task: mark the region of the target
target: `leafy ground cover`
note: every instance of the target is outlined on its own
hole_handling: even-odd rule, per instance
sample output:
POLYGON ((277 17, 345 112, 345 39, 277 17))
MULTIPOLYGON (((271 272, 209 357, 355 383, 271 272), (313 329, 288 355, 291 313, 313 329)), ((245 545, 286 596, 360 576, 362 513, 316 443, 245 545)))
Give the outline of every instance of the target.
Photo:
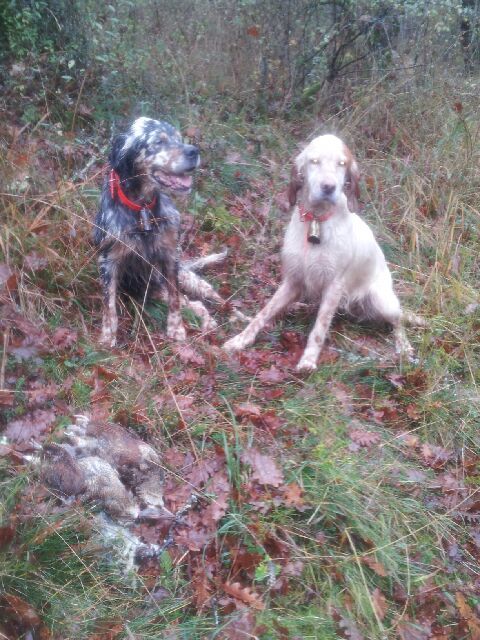
MULTIPOLYGON (((201 118, 187 123, 186 136, 200 141, 204 162, 193 197, 184 204, 182 247, 191 257, 229 247, 229 261, 209 276, 224 296, 238 301, 243 312, 253 314, 279 283, 278 251, 288 212, 285 194, 289 159, 310 134, 336 130, 353 146, 363 172, 362 214, 371 223, 388 257, 403 304, 428 319, 427 329, 410 332, 419 359, 413 365, 395 361, 389 334, 337 318, 316 374, 300 378, 294 371, 311 319, 307 309, 292 313, 261 336, 254 347, 231 358, 220 347, 239 327, 229 324, 227 310, 218 310, 219 331, 202 337, 191 315, 187 343, 173 346, 163 335, 164 308, 152 305, 143 313, 129 302, 122 309, 120 349, 99 348, 100 303, 94 252, 89 239, 108 146, 107 132, 89 126, 89 108, 78 102, 78 127, 66 128, 47 117, 25 126, 17 120, 2 124, 2 213, 0 283, 3 354, 0 366, 1 443, 0 448, 0 638, 275 638, 453 640, 480 638, 479 561, 480 553, 478 339, 479 218, 478 129, 474 84, 446 81, 425 89, 386 82, 352 96, 350 108, 290 121, 201 118), (38 466, 29 462, 35 444, 56 441, 76 413, 123 424, 153 444, 162 456, 166 474, 165 505, 175 514, 195 495, 198 501, 173 531, 173 542, 159 557, 142 563, 137 573, 125 572, 117 555, 103 546, 92 515, 96 505, 59 503, 38 479, 38 466)), ((137 522, 133 531, 146 542, 163 544, 171 522, 137 522)))

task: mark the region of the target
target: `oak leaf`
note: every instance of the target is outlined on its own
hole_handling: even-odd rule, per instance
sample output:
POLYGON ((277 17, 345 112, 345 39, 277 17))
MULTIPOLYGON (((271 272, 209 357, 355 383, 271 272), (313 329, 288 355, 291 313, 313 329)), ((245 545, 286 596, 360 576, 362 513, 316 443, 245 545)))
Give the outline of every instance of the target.
POLYGON ((244 587, 238 582, 231 583, 225 582, 222 586, 223 589, 227 594, 257 610, 263 610, 265 606, 258 594, 248 587, 244 587))
POLYGON ((305 501, 303 497, 304 491, 297 482, 293 482, 285 486, 284 491, 284 504, 288 507, 292 507, 300 511, 304 511, 306 507, 305 506, 305 501))
POLYGON ((405 619, 398 624, 397 629, 398 635, 401 640, 429 640, 431 637, 431 628, 429 624, 426 626, 419 624, 411 622, 409 620, 405 619))
POLYGON ((349 436, 353 442, 363 447, 369 447, 373 445, 378 444, 381 440, 380 434, 362 429, 354 429, 349 432, 349 436))
POLYGON ((282 471, 278 467, 275 461, 270 456, 262 454, 256 448, 249 448, 244 451, 241 457, 242 461, 247 464, 252 468, 252 479, 260 484, 269 485, 276 487, 280 486, 284 480, 282 471))
POLYGON ((4 434, 8 439, 18 443, 24 443, 29 441, 32 437, 37 438, 45 433, 53 424, 56 418, 54 411, 50 410, 45 410, 37 409, 20 418, 12 421, 7 424, 4 434))
POLYGON ((199 566, 194 571, 191 583, 193 590, 193 598, 197 609, 201 610, 206 605, 210 598, 212 588, 210 584, 205 566, 199 566))
POLYGON ((372 602, 376 613, 379 619, 382 620, 384 619, 388 609, 387 601, 383 593, 377 588, 375 588, 372 594, 372 602))
POLYGON ((185 364, 191 364, 199 366, 205 365, 205 358, 199 353, 190 346, 185 344, 175 346, 175 351, 181 361, 185 364))
POLYGON ((385 578, 388 574, 386 569, 383 564, 378 561, 372 556, 365 556, 360 560, 367 566, 371 569, 378 575, 385 578))
POLYGON ((431 445, 426 443, 421 446, 421 453, 424 460, 427 465, 433 468, 436 468, 444 466, 446 462, 451 458, 451 453, 441 447, 436 445, 431 445))
POLYGON ((1 597, 0 602, 0 611, 9 618, 26 628, 35 627, 41 624, 41 619, 33 607, 23 599, 13 594, 4 593, 1 597))
POLYGON ((253 421, 261 420, 262 411, 260 407, 252 403, 246 402, 247 403, 242 403, 236 406, 234 409, 235 416, 239 419, 243 419, 244 418, 253 421))
POLYGON ((258 375, 258 379, 262 382, 266 384, 276 384, 283 381, 286 377, 286 373, 285 373, 273 365, 268 369, 264 370, 258 375))
POLYGON ((467 623, 470 633, 471 640, 480 640, 480 619, 476 615, 474 611, 467 602, 464 596, 461 592, 457 592, 455 596, 455 601, 461 618, 467 623))

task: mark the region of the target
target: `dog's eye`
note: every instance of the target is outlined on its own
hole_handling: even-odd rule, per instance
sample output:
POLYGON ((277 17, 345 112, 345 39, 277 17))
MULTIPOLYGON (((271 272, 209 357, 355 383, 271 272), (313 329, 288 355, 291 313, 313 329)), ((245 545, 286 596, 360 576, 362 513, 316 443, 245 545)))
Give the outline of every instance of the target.
POLYGON ((338 164, 340 164, 338 165, 342 167, 346 166, 346 161, 342 160, 340 160, 338 164))
POLYGON ((320 164, 320 159, 316 158, 312 158, 311 161, 312 164, 320 164))
POLYGON ((161 145, 167 143, 169 139, 167 134, 163 133, 161 133, 158 137, 156 141, 157 146, 158 145, 161 145))

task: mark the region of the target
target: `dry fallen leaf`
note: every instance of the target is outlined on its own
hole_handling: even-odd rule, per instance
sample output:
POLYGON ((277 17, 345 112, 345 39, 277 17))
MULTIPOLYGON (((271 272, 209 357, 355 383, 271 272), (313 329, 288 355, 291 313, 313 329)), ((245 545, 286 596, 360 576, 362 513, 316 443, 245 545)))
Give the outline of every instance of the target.
POLYGON ((255 614, 249 609, 245 608, 241 611, 238 611, 222 628, 222 640, 245 640, 257 638, 259 637, 259 633, 255 618, 255 614))
POLYGON ((191 584, 193 591, 193 598, 197 610, 201 610, 206 605, 210 598, 212 589, 205 567, 202 565, 195 568, 191 582, 191 584))
POLYGON ((234 407, 234 412, 236 417, 240 420, 244 419, 252 421, 257 421, 261 419, 262 411, 260 407, 252 403, 246 402, 247 403, 242 403, 234 407))
POLYGON ((331 381, 328 385, 329 390, 339 403, 344 411, 347 415, 351 415, 354 411, 354 407, 352 395, 352 390, 345 384, 341 382, 335 381, 331 381))
POLYGON ((45 268, 48 264, 48 260, 44 257, 39 255, 37 252, 33 251, 25 256, 24 261, 24 267, 26 267, 30 270, 34 272, 45 268))
POLYGON ((372 600, 375 611, 379 619, 382 620, 384 619, 388 609, 387 601, 383 593, 377 588, 375 588, 372 594, 372 600))
POLYGON ((419 437, 416 435, 410 432, 406 432, 399 435, 398 438, 402 444, 404 444, 408 447, 413 449, 417 447, 419 444, 419 437))
POLYGON ((305 506, 305 501, 303 497, 304 490, 295 482, 293 482, 285 486, 284 491, 284 504, 288 507, 292 507, 300 511, 304 511, 306 507, 305 506))
POLYGON ((205 365, 205 358, 199 353, 190 346, 186 344, 182 344, 180 345, 176 345, 174 349, 176 354, 184 364, 191 364, 199 366, 205 365))
POLYGON ((354 429, 349 432, 349 435, 353 442, 363 447, 369 447, 373 445, 378 444, 381 440, 380 434, 362 429, 354 429))
POLYGON ((239 582, 231 583, 226 582, 222 586, 223 589, 227 594, 257 610, 263 610, 265 606, 259 595, 254 592, 251 588, 242 586, 239 582))
POLYGON ((275 461, 269 456, 263 454, 254 448, 249 448, 244 451, 241 457, 242 461, 252 467, 252 480, 256 481, 261 484, 270 485, 276 487, 280 486, 284 480, 282 471, 278 467, 275 461))
POLYGON ((259 29, 256 25, 253 25, 247 28, 247 34, 255 38, 259 38, 260 34, 260 30, 259 29))
POLYGON ((480 619, 476 615, 473 609, 468 604, 464 596, 461 592, 457 592, 455 596, 455 601, 461 618, 467 623, 470 633, 470 640, 480 640, 480 619))
POLYGON ((452 454, 440 446, 432 445, 426 443, 421 446, 421 453, 425 463, 433 468, 443 467, 450 458, 452 454))
POLYGON ((361 558, 363 563, 371 569, 378 575, 385 578, 388 574, 386 568, 372 556, 365 556, 361 558))
POLYGON ((431 637, 431 630, 430 625, 425 626, 419 623, 410 622, 406 617, 398 624, 397 629, 398 636, 400 640, 429 640, 431 637))
POLYGON ((37 438, 42 435, 52 426, 56 418, 54 410, 45 410, 37 409, 19 419, 9 422, 3 434, 10 440, 17 443, 23 443, 27 442, 32 438, 37 438))
POLYGON ((337 623, 342 637, 348 640, 364 640, 364 638, 357 626, 354 620, 350 618, 340 614, 338 611, 334 611, 334 616, 333 616, 337 623))
POLYGON ((15 397, 15 393, 14 390, 2 389, 0 389, 0 406, 9 406, 9 407, 13 406, 15 397))
POLYGON ((258 379, 262 382, 266 384, 276 384, 283 381, 286 377, 286 373, 285 373, 273 365, 268 369, 264 370, 258 375, 258 379))
POLYGON ((7 617, 14 620, 24 628, 28 628, 35 627, 41 624, 41 619, 33 607, 23 599, 13 594, 4 593, 0 599, 0 613, 2 618, 7 617))
POLYGON ((421 417, 421 413, 418 407, 412 403, 410 403, 406 408, 406 412, 409 418, 415 421, 419 421, 421 417))

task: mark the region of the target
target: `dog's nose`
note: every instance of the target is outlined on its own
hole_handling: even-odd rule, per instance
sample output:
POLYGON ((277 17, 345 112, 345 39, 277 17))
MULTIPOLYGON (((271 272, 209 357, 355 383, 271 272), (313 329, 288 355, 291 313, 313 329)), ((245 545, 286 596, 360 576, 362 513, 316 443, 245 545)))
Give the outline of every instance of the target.
POLYGON ((192 160, 196 160, 197 159, 199 155, 199 151, 197 147, 193 145, 185 145, 184 153, 187 158, 192 160))
POLYGON ((330 195, 334 192, 335 188, 335 184, 333 183, 323 183, 322 186, 322 190, 325 195, 330 195))

